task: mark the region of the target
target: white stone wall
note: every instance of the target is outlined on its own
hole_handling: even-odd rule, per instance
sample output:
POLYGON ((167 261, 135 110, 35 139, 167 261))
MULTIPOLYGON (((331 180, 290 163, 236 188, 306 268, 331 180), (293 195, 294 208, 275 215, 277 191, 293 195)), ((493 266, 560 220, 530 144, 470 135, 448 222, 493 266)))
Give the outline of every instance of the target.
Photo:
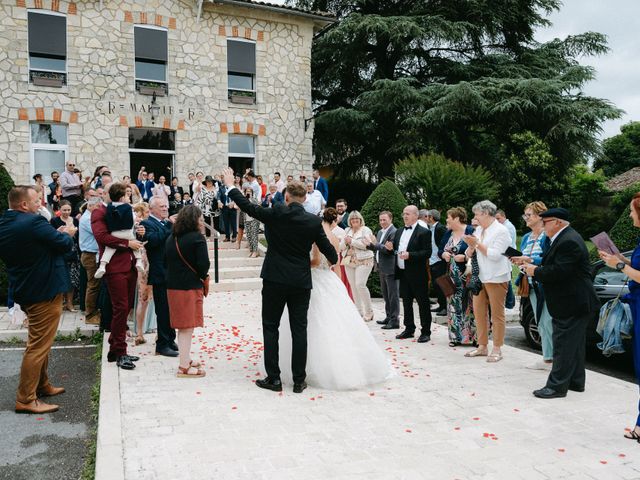
POLYGON ((28 182, 33 174, 30 157, 29 123, 42 119, 69 122, 69 156, 86 175, 90 175, 97 164, 108 165, 116 177, 129 174, 128 127, 166 127, 176 130, 176 173, 185 185, 187 172, 197 170, 214 173, 227 164, 228 135, 236 129, 256 135, 256 172, 266 176, 279 169, 283 174, 310 173, 312 161, 312 128, 304 132, 304 119, 311 116, 310 58, 313 29, 312 21, 297 16, 207 4, 198 23, 192 1, 104 1, 102 11, 98 1, 71 3, 60 0, 2 0, 0 15, 3 24, 0 33, 0 157, 17 182, 28 182), (149 104, 152 98, 136 93, 134 65, 134 24, 140 23, 145 12, 147 23, 153 24, 159 14, 163 26, 168 27, 169 55, 168 67, 169 97, 158 98, 158 105, 189 106, 199 112, 192 121, 180 114, 162 115, 152 126, 150 115, 131 112, 107 112, 107 102, 149 104), (34 6, 67 12, 67 86, 60 88, 29 85, 27 11, 34 6), (236 33, 241 39, 248 35, 256 42, 256 63, 257 105, 232 105, 227 99, 227 74, 226 41, 236 33))

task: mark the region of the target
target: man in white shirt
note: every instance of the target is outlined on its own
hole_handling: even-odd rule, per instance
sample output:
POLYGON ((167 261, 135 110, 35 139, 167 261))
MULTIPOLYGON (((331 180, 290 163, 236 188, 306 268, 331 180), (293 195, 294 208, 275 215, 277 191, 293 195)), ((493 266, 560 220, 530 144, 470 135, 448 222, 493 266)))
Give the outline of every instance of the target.
POLYGON ((277 188, 278 192, 282 193, 282 192, 286 186, 286 183, 282 180, 280 172, 275 172, 274 175, 274 182, 277 188))
POLYGON ((303 206, 306 211, 314 215, 319 215, 325 206, 326 202, 323 196, 318 190, 314 190, 314 183, 311 181, 306 183, 307 192, 307 196, 303 206))
POLYGON ((60 176, 59 180, 62 198, 69 201, 72 207, 72 216, 76 216, 78 213, 78 207, 82 200, 82 182, 78 174, 74 173, 75 166, 75 162, 69 159, 66 163, 66 169, 60 176))
POLYGON ((254 198, 256 198, 260 203, 262 200, 262 191, 260 186, 257 181, 255 173, 251 169, 246 173, 246 177, 248 181, 249 185, 253 191, 254 198))

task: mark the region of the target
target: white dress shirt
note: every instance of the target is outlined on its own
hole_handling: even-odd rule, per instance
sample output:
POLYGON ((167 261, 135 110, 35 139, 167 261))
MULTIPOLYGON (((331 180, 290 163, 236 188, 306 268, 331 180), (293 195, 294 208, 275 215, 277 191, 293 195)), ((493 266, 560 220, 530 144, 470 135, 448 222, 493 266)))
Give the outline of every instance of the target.
POLYGON ((405 260, 400 258, 399 254, 406 251, 408 245, 418 223, 417 222, 409 227, 403 227, 402 233, 399 241, 398 250, 397 264, 400 269, 404 270, 405 266, 405 260))
POLYGON ((306 200, 303 204, 304 209, 308 212, 314 215, 318 215, 326 203, 322 195, 319 191, 315 190, 312 192, 307 194, 306 200))
POLYGON ((283 193, 282 192, 286 186, 285 182, 281 179, 275 183, 277 187, 277 191, 281 193, 283 193))
POLYGON ((550 243, 553 244, 553 243, 560 234, 560 233, 566 229, 569 225, 566 225, 566 226, 560 229, 554 236, 550 238, 550 243))
POLYGON ((485 230, 481 227, 477 227, 473 235, 479 239, 479 243, 487 247, 487 255, 483 254, 480 250, 476 248, 479 270, 479 277, 482 283, 502 283, 511 281, 511 272, 512 268, 509 260, 506 256, 502 255, 511 244, 511 236, 506 228, 495 219, 490 226, 485 230))

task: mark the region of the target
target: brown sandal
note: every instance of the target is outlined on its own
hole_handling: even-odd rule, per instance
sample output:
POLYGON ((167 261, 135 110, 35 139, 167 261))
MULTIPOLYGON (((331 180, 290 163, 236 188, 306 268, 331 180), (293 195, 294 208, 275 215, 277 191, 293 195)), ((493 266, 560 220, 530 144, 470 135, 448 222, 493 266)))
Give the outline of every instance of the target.
POLYGON ((190 366, 186 368, 178 367, 177 378, 198 378, 203 377, 207 374, 204 370, 197 368, 193 366, 190 366), (193 370, 197 373, 188 373, 193 370))
POLYGON ((190 367, 198 368, 202 367, 201 363, 197 361, 191 360, 190 363, 190 367))

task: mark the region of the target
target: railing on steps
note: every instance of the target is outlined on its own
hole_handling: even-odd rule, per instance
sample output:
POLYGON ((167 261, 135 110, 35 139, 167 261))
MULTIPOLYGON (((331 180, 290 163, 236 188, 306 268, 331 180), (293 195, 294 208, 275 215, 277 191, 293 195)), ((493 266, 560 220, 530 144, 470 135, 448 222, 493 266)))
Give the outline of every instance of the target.
POLYGON ((210 238, 213 238, 214 264, 214 282, 219 284, 219 251, 218 253, 219 245, 219 240, 220 234, 215 228, 213 221, 213 217, 210 217, 210 223, 204 222, 205 230, 210 231, 210 238))

